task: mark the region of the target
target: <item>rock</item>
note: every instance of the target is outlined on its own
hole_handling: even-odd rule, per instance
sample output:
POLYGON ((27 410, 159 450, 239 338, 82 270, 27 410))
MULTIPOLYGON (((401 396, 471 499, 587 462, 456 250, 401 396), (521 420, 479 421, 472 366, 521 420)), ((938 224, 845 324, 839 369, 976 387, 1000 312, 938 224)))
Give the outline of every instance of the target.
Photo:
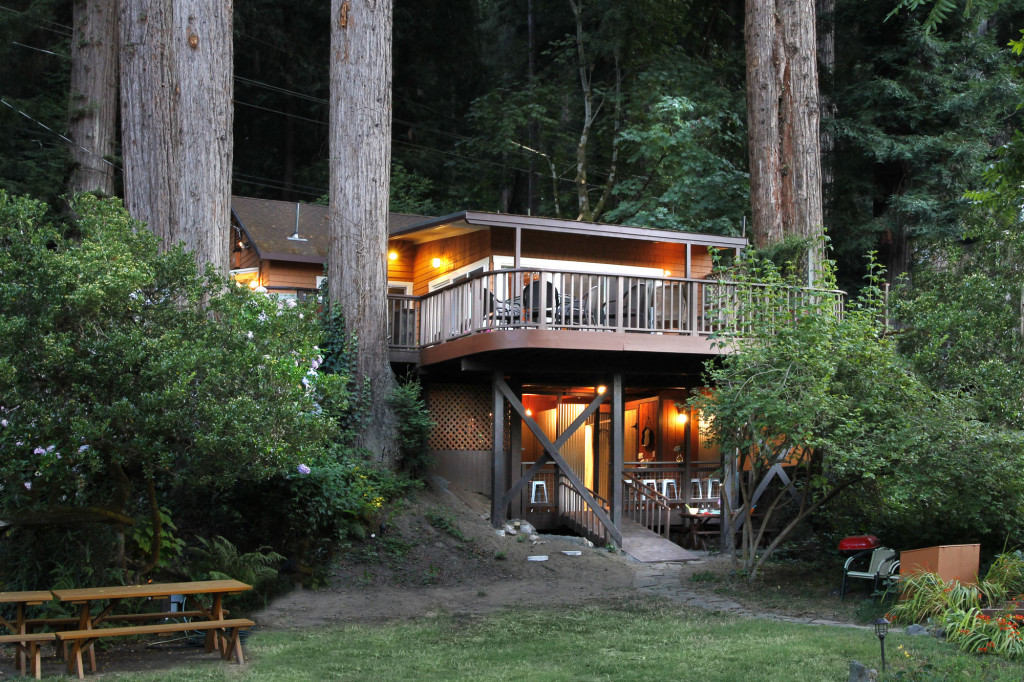
POLYGON ((515 521, 512 524, 514 528, 519 529, 521 528, 521 521, 517 521, 519 520, 515 521))
POLYGON ((929 631, 924 627, 918 624, 912 624, 905 629, 905 634, 910 635, 916 636, 921 635, 928 635, 929 631))
POLYGON ((585 545, 590 548, 593 548, 594 546, 593 542, 588 540, 586 540, 585 545))
POLYGON ((495 532, 497 536, 502 537, 506 536, 505 535, 505 530, 503 529, 497 529, 495 532))
POLYGON ((865 665, 853 659, 850 664, 850 670, 848 682, 872 682, 878 678, 878 672, 873 669, 868 669, 865 665))
POLYGON ((518 531, 513 525, 509 524, 505 524, 503 528, 506 534, 513 536, 517 535, 518 531))
POLYGON ((523 521, 519 524, 519 529, 523 532, 529 534, 536 534, 536 529, 529 522, 523 521))
POLYGON ((534 534, 530 534, 528 537, 529 540, 533 542, 539 542, 541 539, 539 535, 534 534))

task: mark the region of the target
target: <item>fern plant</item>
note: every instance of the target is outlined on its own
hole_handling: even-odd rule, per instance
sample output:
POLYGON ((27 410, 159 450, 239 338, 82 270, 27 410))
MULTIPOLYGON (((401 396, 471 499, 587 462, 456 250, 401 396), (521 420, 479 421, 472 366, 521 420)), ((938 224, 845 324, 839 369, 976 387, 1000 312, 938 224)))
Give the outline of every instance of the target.
POLYGON ((278 574, 276 566, 286 558, 268 547, 262 547, 257 551, 240 554, 234 544, 222 536, 217 536, 210 540, 200 537, 196 539, 200 545, 189 549, 193 559, 190 569, 190 574, 193 579, 234 579, 255 586, 266 581, 274 579, 278 574))

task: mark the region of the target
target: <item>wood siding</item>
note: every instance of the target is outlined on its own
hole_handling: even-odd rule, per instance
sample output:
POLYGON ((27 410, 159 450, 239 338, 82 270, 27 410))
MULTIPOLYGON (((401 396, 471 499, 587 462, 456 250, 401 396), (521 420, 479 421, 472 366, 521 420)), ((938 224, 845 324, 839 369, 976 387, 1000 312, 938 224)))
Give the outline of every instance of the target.
POLYGON ((416 251, 413 263, 413 275, 410 279, 414 284, 413 295, 423 295, 428 293, 428 282, 491 255, 490 233, 486 231, 479 231, 455 237, 421 244, 416 251), (433 267, 432 260, 438 257, 442 263, 440 268, 433 267))
MULTIPOLYGON (((671 272, 672 276, 681 277, 685 275, 685 245, 611 238, 530 231, 522 231, 521 256, 529 258, 539 258, 657 268, 671 272)), ((514 256, 514 230, 494 230, 493 245, 495 255, 514 256)), ((705 247, 695 247, 694 251, 702 249, 706 252, 705 247)))
POLYGON ((280 287, 298 289, 314 289, 316 285, 316 277, 325 275, 323 266, 319 264, 295 263, 280 261, 265 261, 261 274, 264 286, 271 288, 280 287))
POLYGON ((468 491, 490 496, 492 476, 491 463, 492 452, 488 451, 452 451, 430 450, 433 462, 429 469, 430 473, 442 477, 451 484, 468 491))
POLYGON ((387 277, 389 281, 406 282, 414 281, 414 261, 416 254, 416 249, 414 245, 406 241, 400 240, 392 240, 389 244, 389 253, 393 251, 397 254, 397 259, 388 261, 388 273, 387 277))

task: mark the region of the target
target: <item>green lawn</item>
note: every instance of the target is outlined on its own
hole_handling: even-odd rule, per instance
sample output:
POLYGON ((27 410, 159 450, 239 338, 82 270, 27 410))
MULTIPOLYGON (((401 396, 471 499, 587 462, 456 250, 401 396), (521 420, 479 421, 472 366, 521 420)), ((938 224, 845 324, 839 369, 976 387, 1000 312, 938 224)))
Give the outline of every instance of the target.
MULTIPOLYGON (((379 626, 355 626, 287 632, 256 632, 247 643, 248 663, 245 669, 215 661, 174 671, 174 680, 370 680, 388 682, 395 680, 601 680, 796 681, 846 680, 851 658, 878 667, 879 647, 873 632, 857 629, 793 625, 680 609, 645 601, 613 606, 569 607, 546 611, 516 610, 481 618, 452 616, 379 626)), ((1022 680, 1024 665, 1010 664, 996 658, 959 655, 952 647, 930 637, 909 637, 894 632, 887 640, 890 680, 1022 680)), ((167 679, 167 670, 160 673, 116 676, 119 681, 167 679)))

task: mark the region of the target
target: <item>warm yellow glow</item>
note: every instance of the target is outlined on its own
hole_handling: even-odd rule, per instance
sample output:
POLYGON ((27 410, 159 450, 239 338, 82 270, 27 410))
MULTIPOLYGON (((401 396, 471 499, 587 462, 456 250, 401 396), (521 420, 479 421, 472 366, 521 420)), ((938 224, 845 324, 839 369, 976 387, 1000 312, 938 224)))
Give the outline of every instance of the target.
POLYGON ((260 286, 259 280, 255 278, 249 282, 249 285, 250 289, 254 290, 258 287, 260 286))
POLYGON ((688 418, 685 412, 681 411, 677 413, 676 421, 680 424, 685 424, 688 418))
POLYGON ((664 276, 666 277, 670 277, 671 275, 671 271, 667 270, 664 270, 664 276))
POLYGON ((436 269, 441 267, 442 262, 440 258, 436 257, 432 259, 432 266, 436 269))
POLYGON ((388 259, 391 261, 396 261, 398 257, 398 255, 397 251, 391 250, 388 254, 388 259))
POLYGON ((525 412, 526 415, 528 416, 532 416, 532 414, 533 414, 531 409, 527 408, 525 412))
POLYGON ((597 387, 597 393, 599 394, 603 394, 607 391, 606 386, 601 385, 597 387))

